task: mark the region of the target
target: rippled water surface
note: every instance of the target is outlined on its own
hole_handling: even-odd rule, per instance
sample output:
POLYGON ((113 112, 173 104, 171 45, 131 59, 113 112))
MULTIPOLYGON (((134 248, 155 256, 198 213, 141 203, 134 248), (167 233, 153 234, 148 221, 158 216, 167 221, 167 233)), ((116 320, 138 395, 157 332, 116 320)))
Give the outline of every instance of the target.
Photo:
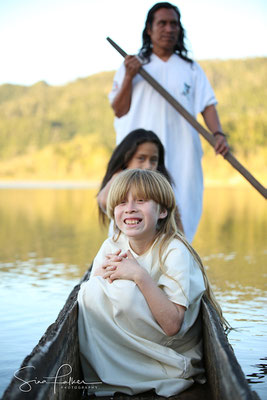
MULTIPOLYGON (((46 329, 55 319, 73 286, 78 282, 90 264, 100 245, 106 236, 106 231, 99 228, 95 198, 96 191, 92 189, 71 188, 65 189, 58 190, 54 188, 4 189, 0 190, 0 327, 0 396, 26 355, 30 352, 46 329)), ((229 333, 229 338, 244 372, 253 390, 257 392, 262 400, 267 399, 266 366, 267 362, 266 293, 267 260, 266 227, 267 218, 266 203, 254 189, 216 189, 205 190, 203 217, 193 245, 201 256, 207 269, 209 277, 226 317, 234 329, 229 333)))

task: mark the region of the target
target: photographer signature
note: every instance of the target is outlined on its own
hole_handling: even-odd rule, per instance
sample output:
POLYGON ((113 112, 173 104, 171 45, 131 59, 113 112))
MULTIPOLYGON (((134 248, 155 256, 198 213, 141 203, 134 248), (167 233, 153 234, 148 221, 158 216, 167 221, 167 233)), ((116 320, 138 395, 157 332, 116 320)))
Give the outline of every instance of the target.
POLYGON ((91 382, 86 382, 83 380, 74 380, 72 376, 70 376, 72 369, 71 365, 67 364, 62 364, 58 369, 55 376, 49 377, 44 377, 41 381, 35 377, 35 379, 29 380, 25 380, 16 375, 26 369, 30 368, 34 370, 37 369, 33 366, 26 366, 19 369, 13 374, 15 378, 22 382, 19 388, 21 391, 26 393, 31 391, 33 384, 37 385, 42 384, 53 384, 54 388, 53 389, 55 395, 56 391, 57 385, 66 385, 70 386, 77 385, 84 385, 92 389, 97 389, 102 383, 101 381, 91 382), (65 369, 65 371, 62 370, 65 369))

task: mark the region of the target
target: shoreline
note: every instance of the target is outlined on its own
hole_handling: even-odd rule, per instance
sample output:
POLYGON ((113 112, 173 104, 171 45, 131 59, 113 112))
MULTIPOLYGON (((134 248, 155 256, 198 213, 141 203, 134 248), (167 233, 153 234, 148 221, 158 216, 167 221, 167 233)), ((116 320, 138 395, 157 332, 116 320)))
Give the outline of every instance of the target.
MULTIPOLYGON (((90 181, 82 180, 84 181, 72 180, 0 180, 0 189, 96 189, 100 186, 100 181, 90 181)), ((219 180, 206 178, 204 182, 204 188, 215 188, 220 187, 242 189, 248 188, 252 185, 244 179, 239 178, 237 179, 219 180)))
POLYGON ((50 181, 34 180, 16 180, 10 181, 0 180, 0 189, 91 189, 98 188, 100 182, 96 181, 72 181, 64 180, 56 181, 48 180, 50 181))

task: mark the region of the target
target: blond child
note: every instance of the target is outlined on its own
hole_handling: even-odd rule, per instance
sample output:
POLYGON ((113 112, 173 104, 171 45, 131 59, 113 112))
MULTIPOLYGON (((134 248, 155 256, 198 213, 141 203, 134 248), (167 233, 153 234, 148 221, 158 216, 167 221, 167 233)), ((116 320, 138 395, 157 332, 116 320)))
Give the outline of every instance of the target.
POLYGON ((114 219, 118 233, 115 237, 106 239, 94 261, 90 279, 82 285, 78 295, 79 311, 79 336, 81 360, 86 382, 101 381, 95 394, 101 396, 112 396, 116 391, 131 395, 154 389, 158 395, 167 397, 177 394, 191 386, 195 381, 205 382, 202 360, 202 342, 200 310, 201 298, 205 292, 220 312, 220 308, 213 298, 205 272, 198 256, 177 228, 174 217, 176 204, 172 188, 164 176, 154 171, 134 169, 122 172, 114 179, 109 192, 107 204, 107 211, 109 218, 114 219))

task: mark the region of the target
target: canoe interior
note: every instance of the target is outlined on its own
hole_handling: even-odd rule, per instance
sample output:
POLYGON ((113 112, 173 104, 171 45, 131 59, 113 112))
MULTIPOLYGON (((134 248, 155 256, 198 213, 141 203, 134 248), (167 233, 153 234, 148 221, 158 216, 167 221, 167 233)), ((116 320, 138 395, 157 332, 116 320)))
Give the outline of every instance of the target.
MULTIPOLYGON (((12 379, 3 396, 2 400, 68 400, 85 399, 82 374, 79 357, 79 349, 77 327, 78 308, 77 303, 77 294, 81 283, 89 278, 89 270, 84 276, 79 285, 75 286, 69 296, 65 305, 59 314, 57 319, 47 330, 31 353, 24 360, 16 377, 12 379)), ((252 392, 238 363, 221 325, 218 315, 205 296, 202 302, 203 331, 205 363, 207 382, 204 386, 196 384, 181 394, 170 397, 170 399, 179 400, 260 400, 256 393, 252 392)), ((128 399, 159 399, 160 397, 151 392, 131 396, 120 394, 114 396, 117 400, 128 399)), ((105 399, 105 397, 98 397, 98 399, 105 399)))

